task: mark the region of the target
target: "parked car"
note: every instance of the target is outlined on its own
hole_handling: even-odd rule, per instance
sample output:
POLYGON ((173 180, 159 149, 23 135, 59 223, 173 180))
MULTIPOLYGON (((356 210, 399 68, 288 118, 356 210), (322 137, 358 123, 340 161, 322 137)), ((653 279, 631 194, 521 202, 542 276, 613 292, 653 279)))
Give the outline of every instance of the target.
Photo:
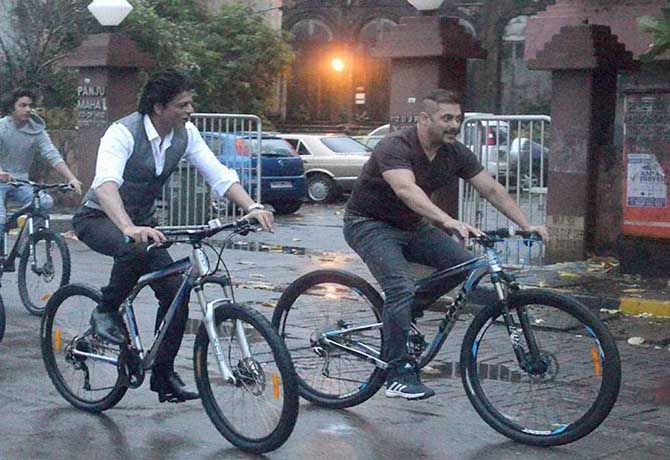
MULTIPOLYGON (((301 206, 305 198, 306 184, 303 162, 289 142, 274 135, 263 134, 261 138, 261 199, 262 203, 271 205, 278 214, 290 214, 296 212, 301 206)), ((203 132, 202 136, 222 163, 236 170, 242 181, 252 183, 251 196, 255 196, 257 161, 255 154, 258 148, 258 137, 254 134, 203 132)))
POLYGON ((380 140, 390 132, 390 124, 386 124, 376 128, 372 131, 366 135, 361 137, 359 141, 360 142, 372 149, 380 140))
POLYGON ((304 163, 307 186, 307 197, 314 202, 330 202, 342 193, 351 191, 354 183, 372 150, 349 136, 338 135, 296 134, 279 134, 280 137, 290 142, 302 159, 304 163))

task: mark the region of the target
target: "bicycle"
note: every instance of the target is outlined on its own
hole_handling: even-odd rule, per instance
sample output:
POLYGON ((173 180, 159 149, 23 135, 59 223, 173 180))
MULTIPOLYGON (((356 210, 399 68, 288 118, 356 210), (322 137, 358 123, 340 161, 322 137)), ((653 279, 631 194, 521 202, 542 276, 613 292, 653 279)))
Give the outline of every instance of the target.
MULTIPOLYGON (((601 424, 617 400, 621 379, 620 357, 614 339, 598 316, 572 297, 542 289, 521 289, 513 274, 503 270, 495 244, 510 236, 508 230, 496 230, 473 240, 483 247, 483 254, 451 268, 440 270, 416 282, 417 289, 412 308, 412 328, 407 346, 420 368, 425 367, 439 352, 467 302, 468 295, 488 275, 498 300, 477 312, 465 332, 458 363, 455 358, 441 366, 446 371, 460 376, 470 402, 485 422, 498 432, 518 442, 539 446, 554 446, 572 442, 585 436, 601 424), (431 305, 444 313, 431 340, 422 332, 424 311, 431 305), (458 283, 462 286, 454 298, 444 299, 443 295, 458 283), (463 276, 470 271, 465 281, 452 277, 463 276)), ((373 396, 384 384, 387 372, 382 331, 382 297, 371 284, 355 274, 339 270, 318 270, 301 276, 284 291, 273 313, 272 324, 286 343, 298 374, 301 396, 313 403, 330 408, 345 408, 360 404, 373 396)), ((519 232, 531 244, 538 239, 525 232, 519 232)))
POLYGON ((71 269, 71 261, 68 247, 63 237, 50 229, 50 219, 48 214, 42 211, 39 197, 41 191, 54 190, 67 192, 74 190, 69 184, 54 184, 38 183, 26 180, 15 179, 7 184, 16 187, 30 184, 33 194, 31 202, 17 210, 8 217, 5 228, 5 246, 7 246, 8 232, 15 228, 20 228, 19 233, 10 252, 5 247, 3 253, 7 254, 4 265, 0 263, 0 281, 4 272, 14 271, 15 259, 19 257, 18 280, 19 295, 25 308, 33 315, 42 316, 46 303, 55 290, 69 282, 71 269))
POLYGON ((58 391, 69 403, 82 410, 97 413, 114 407, 129 389, 139 388, 155 361, 157 352, 177 309, 188 308, 189 292, 194 291, 204 316, 196 335, 193 355, 195 378, 204 409, 219 432, 234 445, 245 451, 259 453, 270 451, 280 447, 289 437, 296 423, 299 397, 295 371, 285 346, 268 321, 258 312, 235 302, 230 275, 216 276, 220 264, 225 268, 222 258, 225 243, 237 234, 244 235, 255 228, 246 219, 223 225, 216 219, 205 226, 157 227, 169 240, 159 247, 168 247, 178 242, 192 245, 191 255, 176 261, 163 269, 143 275, 119 309, 127 329, 128 341, 121 345, 113 345, 98 338, 89 324, 90 315, 101 299, 100 291, 84 284, 70 284, 58 290, 48 302, 41 328, 41 343, 43 359, 49 376, 58 391), (143 347, 132 302, 148 283, 176 274, 186 274, 147 353, 143 347), (212 270, 203 246, 212 247, 203 240, 225 230, 231 231, 218 253, 216 265, 212 270), (224 297, 208 302, 204 293, 208 286, 223 290, 224 297))

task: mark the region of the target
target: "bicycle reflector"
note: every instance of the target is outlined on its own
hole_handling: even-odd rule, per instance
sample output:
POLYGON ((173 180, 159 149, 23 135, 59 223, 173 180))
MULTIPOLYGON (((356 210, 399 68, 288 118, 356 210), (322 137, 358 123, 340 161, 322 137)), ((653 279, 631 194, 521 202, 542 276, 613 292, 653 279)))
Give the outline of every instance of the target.
POLYGON ((54 334, 54 348, 56 351, 60 351, 61 345, 61 332, 59 328, 56 328, 54 334))
POLYGON ((278 400, 280 397, 280 389, 279 378, 277 373, 273 373, 272 377, 273 389, 273 394, 275 399, 278 400))

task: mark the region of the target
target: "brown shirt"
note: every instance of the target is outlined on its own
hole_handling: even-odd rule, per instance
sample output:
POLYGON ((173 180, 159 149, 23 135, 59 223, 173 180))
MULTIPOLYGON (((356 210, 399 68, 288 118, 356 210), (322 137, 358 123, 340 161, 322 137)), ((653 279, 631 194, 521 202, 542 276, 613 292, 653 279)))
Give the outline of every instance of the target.
POLYGON ((418 186, 429 196, 436 190, 446 185, 456 177, 470 179, 482 171, 483 167, 476 156, 465 146, 458 142, 441 146, 432 161, 428 160, 420 143, 416 127, 411 127, 389 134, 377 144, 356 182, 346 209, 347 213, 384 221, 405 230, 414 230, 421 222, 422 216, 407 207, 383 178, 382 172, 395 169, 407 169, 413 171, 418 186))

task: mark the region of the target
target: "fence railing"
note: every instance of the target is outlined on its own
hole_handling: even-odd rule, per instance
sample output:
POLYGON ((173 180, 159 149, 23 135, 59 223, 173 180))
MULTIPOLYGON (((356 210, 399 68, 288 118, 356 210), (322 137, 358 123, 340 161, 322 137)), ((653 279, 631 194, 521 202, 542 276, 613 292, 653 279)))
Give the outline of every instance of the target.
MULTIPOLYGON (((222 163, 237 172, 242 186, 257 202, 261 202, 260 171, 261 165, 260 156, 262 145, 262 123, 259 117, 254 115, 194 113, 191 119, 212 151, 222 163)), ((199 172, 184 159, 163 189, 162 199, 160 203, 160 220, 163 225, 195 225, 204 223, 214 218, 228 219, 240 215, 241 211, 232 202, 212 196, 210 187, 199 172)))
MULTIPOLYGON (((550 150, 547 146, 550 136, 550 117, 538 115, 512 115, 508 116, 480 115, 465 118, 460 135, 460 140, 476 154, 486 169, 499 183, 503 185, 528 217, 532 224, 546 224, 547 173, 550 159, 550 150)), ((499 212, 490 204, 470 185, 461 180, 459 188, 459 219, 484 230, 490 230, 511 225, 510 220, 499 212)), ((542 264, 544 252, 542 245, 533 245, 530 249, 520 241, 510 240, 503 249, 506 260, 510 265, 527 264, 542 264)))

